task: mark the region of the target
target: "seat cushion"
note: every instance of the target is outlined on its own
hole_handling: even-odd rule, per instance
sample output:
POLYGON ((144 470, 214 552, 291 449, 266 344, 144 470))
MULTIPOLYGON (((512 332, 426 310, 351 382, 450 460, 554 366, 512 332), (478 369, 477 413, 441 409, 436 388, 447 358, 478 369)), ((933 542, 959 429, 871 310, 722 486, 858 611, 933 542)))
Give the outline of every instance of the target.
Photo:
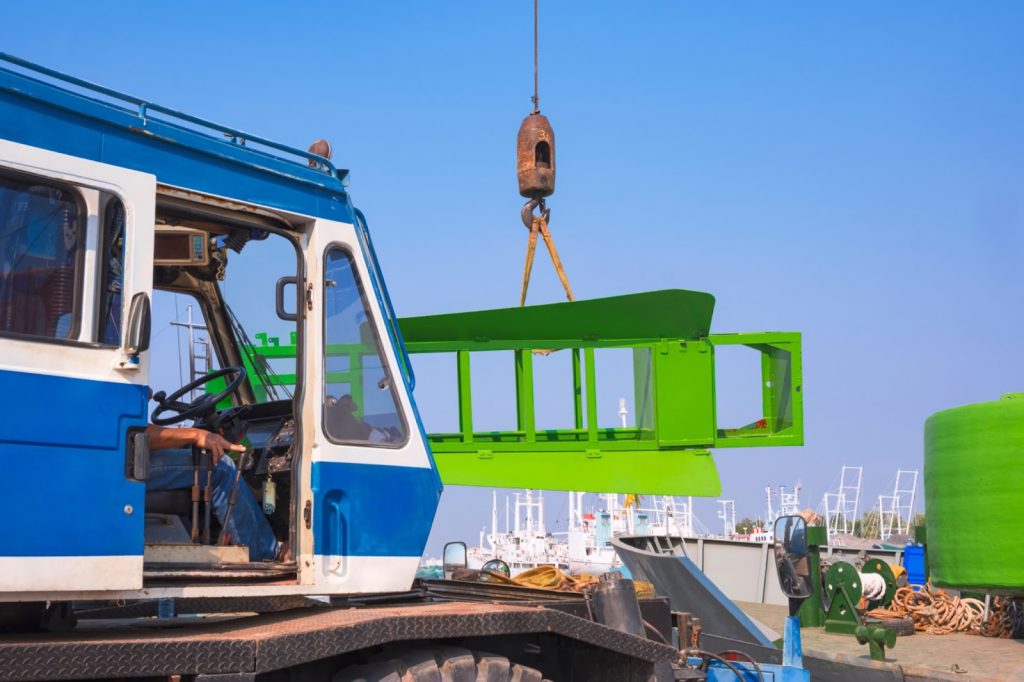
POLYGON ((155 491, 147 491, 145 495, 145 513, 154 514, 190 515, 191 511, 191 492, 188 488, 179 490, 155 491))

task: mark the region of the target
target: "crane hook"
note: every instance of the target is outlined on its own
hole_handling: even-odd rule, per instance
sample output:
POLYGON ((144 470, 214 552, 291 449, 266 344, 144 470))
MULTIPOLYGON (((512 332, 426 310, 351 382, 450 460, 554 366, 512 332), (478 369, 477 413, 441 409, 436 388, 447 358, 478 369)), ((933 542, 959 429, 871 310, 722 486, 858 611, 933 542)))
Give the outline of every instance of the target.
POLYGON ((550 223, 550 209, 546 207, 546 203, 544 197, 532 198, 521 208, 521 218, 524 225, 528 230, 532 230, 534 225, 534 217, 542 217, 546 223, 550 223), (539 207, 540 211, 539 215, 535 216, 533 211, 539 207))

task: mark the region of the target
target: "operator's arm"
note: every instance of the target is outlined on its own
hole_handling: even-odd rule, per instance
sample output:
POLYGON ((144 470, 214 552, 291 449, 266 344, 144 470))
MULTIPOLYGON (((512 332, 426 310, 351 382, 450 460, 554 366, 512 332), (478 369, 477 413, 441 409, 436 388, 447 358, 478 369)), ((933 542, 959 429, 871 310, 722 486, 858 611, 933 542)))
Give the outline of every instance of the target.
POLYGON ((219 435, 202 429, 192 428, 170 428, 153 425, 147 426, 150 449, 154 451, 177 447, 190 447, 194 445, 211 452, 214 463, 218 462, 226 450, 241 452, 245 450, 244 446, 232 443, 219 435))

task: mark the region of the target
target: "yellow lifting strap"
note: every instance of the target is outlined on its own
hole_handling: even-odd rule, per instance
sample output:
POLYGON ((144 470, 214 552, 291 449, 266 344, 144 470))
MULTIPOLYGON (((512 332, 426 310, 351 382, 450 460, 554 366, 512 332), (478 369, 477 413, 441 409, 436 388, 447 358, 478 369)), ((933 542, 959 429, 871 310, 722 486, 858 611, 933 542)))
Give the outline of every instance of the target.
POLYGON ((521 291, 520 306, 524 306, 526 299, 536 248, 538 232, 543 238, 557 273, 569 301, 574 301, 574 297, 566 274, 547 224, 547 211, 539 215, 533 215, 529 234, 525 265, 521 291))

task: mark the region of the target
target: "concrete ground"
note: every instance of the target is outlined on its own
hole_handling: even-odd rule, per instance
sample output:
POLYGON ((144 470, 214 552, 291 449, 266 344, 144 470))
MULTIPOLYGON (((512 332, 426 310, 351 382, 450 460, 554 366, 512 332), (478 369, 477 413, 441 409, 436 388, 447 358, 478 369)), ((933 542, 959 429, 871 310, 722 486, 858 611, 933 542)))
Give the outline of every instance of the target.
MULTIPOLYGON (((1024 680, 1024 640, 1007 640, 960 634, 934 635, 918 632, 911 636, 899 637, 895 647, 886 653, 887 664, 898 666, 906 680, 952 680, 984 682, 993 682, 997 680, 1024 680)), ((872 667, 881 665, 870 660, 867 645, 860 645, 852 635, 831 634, 817 628, 802 629, 802 641, 804 654, 866 665, 872 667)), ((746 602, 735 602, 749 615, 781 633, 788 612, 787 607, 746 602)))

